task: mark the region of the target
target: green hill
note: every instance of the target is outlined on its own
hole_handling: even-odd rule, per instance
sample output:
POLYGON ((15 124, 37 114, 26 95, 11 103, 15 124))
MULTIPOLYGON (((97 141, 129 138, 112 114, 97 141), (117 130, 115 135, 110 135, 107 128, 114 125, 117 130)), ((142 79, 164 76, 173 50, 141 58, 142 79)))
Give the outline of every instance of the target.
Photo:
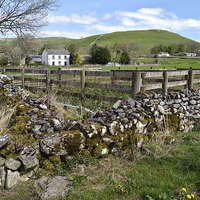
MULTIPOLYGON (((96 44, 100 46, 110 45, 114 45, 116 43, 120 44, 121 43, 127 43, 131 41, 134 41, 140 43, 142 47, 143 52, 149 52, 150 47, 161 44, 163 45, 167 45, 181 43, 186 44, 186 45, 194 41, 188 38, 186 38, 178 34, 164 30, 143 30, 139 31, 132 31, 120 32, 116 32, 105 34, 95 35, 88 37, 80 39, 76 39, 61 37, 49 37, 37 38, 41 46, 41 47, 45 44, 52 44, 58 47, 63 48, 67 45, 79 43, 84 49, 84 46, 88 46, 90 45, 95 41, 96 44), (99 41, 96 39, 100 37, 99 41)), ((9 42, 13 39, 9 38, 9 42)), ((2 43, 2 39, 1 38, 0 43, 2 43)))
MULTIPOLYGON (((135 41, 140 43, 143 49, 143 51, 148 52, 150 47, 161 44, 166 45, 181 43, 186 44, 186 45, 189 43, 194 42, 193 40, 183 37, 178 34, 171 32, 163 30, 144 30, 140 31, 135 31, 117 32, 105 34, 100 37, 100 40, 96 40, 95 44, 102 46, 108 45, 112 45, 116 43, 127 43, 131 41, 135 41)), ((94 36, 88 37, 83 39, 75 40, 71 41, 70 44, 73 43, 79 43, 82 45, 90 45, 94 40, 100 36, 101 35, 96 35, 94 36)))

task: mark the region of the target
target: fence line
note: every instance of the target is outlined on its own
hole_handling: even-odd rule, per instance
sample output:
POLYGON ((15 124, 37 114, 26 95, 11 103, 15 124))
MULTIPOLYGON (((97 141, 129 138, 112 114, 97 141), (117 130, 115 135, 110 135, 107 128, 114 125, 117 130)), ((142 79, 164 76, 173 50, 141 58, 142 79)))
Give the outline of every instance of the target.
POLYGON ((123 98, 105 96, 101 95, 93 95, 85 93, 85 88, 97 88, 118 91, 131 92, 133 98, 139 91, 145 91, 149 90, 162 89, 163 93, 167 94, 169 87, 183 86, 189 90, 193 89, 194 83, 200 83, 200 77, 197 76, 200 75, 200 70, 195 70, 191 68, 186 70, 171 69, 131 70, 110 70, 100 71, 72 70, 63 70, 60 68, 57 70, 51 70, 34 68, 30 69, 17 67, 19 68, 1 68, 3 75, 8 73, 16 76, 13 76, 15 80, 21 80, 20 84, 22 88, 36 91, 37 90, 45 91, 49 99, 52 91, 63 95, 68 95, 78 97, 81 99, 81 104, 84 106, 86 99, 90 99, 108 101, 114 102, 123 98), (102 83, 95 83, 87 82, 87 77, 97 77, 106 78, 110 80, 112 84, 102 83), (80 88, 80 92, 74 92, 64 91, 60 90, 64 86, 76 87, 80 88), (75 79, 74 81, 70 80, 72 79, 63 81, 62 78, 63 75, 72 75, 75 79), (129 85, 116 84, 117 81, 129 81, 129 85), (26 85, 29 83, 43 83, 43 85, 35 86, 26 85), (54 91, 51 87, 55 85, 58 89, 54 91))

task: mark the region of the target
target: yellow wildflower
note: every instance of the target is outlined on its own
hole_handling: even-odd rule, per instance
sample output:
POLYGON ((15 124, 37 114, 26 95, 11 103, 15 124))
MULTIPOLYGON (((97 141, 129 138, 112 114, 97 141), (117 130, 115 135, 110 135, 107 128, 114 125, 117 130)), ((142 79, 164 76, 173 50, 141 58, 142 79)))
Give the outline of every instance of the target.
POLYGON ((119 185, 117 186, 121 187, 123 186, 119 185))
POLYGON ((191 199, 191 195, 187 195, 187 198, 190 199, 191 199))
POLYGON ((123 189, 121 188, 122 193, 123 191, 123 189))
POLYGON ((184 188, 181 189, 184 191, 186 191, 186 189, 184 188))
POLYGON ((194 199, 194 194, 192 194, 191 195, 194 199))
POLYGON ((125 192, 128 194, 128 191, 125 192))

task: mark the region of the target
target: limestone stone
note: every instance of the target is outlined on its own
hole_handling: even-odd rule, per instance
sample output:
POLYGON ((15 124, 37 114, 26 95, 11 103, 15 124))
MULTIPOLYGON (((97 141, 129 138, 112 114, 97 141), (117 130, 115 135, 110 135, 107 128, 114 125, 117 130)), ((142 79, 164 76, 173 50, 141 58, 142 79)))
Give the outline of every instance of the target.
POLYGON ((20 177, 20 173, 17 171, 7 170, 6 182, 5 187, 6 189, 10 189, 11 188, 15 185, 16 185, 20 177))
POLYGON ((6 175, 6 170, 4 166, 2 167, 0 167, 0 187, 4 187, 5 183, 6 175))
POLYGON ((12 170, 16 170, 21 166, 21 162, 12 158, 8 159, 5 161, 5 167, 8 169, 12 170))
POLYGON ((38 195, 40 199, 47 199, 59 197, 62 197, 67 194, 69 187, 69 182, 67 177, 65 176, 55 176, 54 178, 44 177, 41 178, 34 183, 34 185, 36 188, 38 192, 38 195), (42 192, 41 190, 42 188, 42 192))
POLYGON ((12 137, 5 132, 1 135, 0 136, 0 148, 4 146, 6 144, 7 144, 8 141, 12 139, 12 137))
POLYGON ((29 169, 34 167, 40 164, 39 163, 39 162, 37 158, 36 157, 35 150, 31 147, 25 147, 18 157, 21 161, 22 162, 25 169, 29 169))

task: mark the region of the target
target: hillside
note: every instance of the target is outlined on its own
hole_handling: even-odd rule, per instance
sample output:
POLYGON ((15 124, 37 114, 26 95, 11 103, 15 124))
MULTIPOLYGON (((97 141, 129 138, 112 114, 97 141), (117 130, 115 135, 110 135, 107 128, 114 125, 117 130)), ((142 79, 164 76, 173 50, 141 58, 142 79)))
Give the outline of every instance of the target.
MULTIPOLYGON (((101 46, 108 45, 112 45, 116 43, 126 43, 131 41, 135 41, 140 43, 143 49, 143 51, 148 52, 150 47, 161 44, 166 45, 181 43, 187 44, 193 42, 193 40, 183 37, 175 33, 163 30, 143 30, 141 31, 136 31, 118 32, 110 33, 102 35, 99 40, 96 41, 96 44, 101 46)), ((70 44, 75 43, 79 43, 82 45, 87 45, 91 44, 94 40, 100 36, 101 35, 97 35, 89 37, 83 39, 75 40, 71 41, 70 44)))
MULTIPOLYGON (((49 37, 37 38, 41 46, 41 47, 45 44, 52 44, 60 48, 64 48, 67 45, 78 43, 84 46, 88 46, 95 41, 96 44, 102 46, 108 45, 112 45, 116 43, 127 43, 131 41, 135 41, 140 43, 144 52, 149 52, 150 47, 161 44, 166 45, 181 43, 188 45, 187 44, 195 41, 192 40, 187 38, 186 38, 178 34, 171 32, 163 30, 142 30, 140 31, 133 31, 119 32, 115 32, 101 35, 95 35, 88 37, 80 39, 76 39, 61 37, 49 37), (100 40, 95 40, 99 37, 100 37, 100 40)), ((9 38, 9 44, 12 39, 8 37, 7 42, 9 38)), ((0 43, 1 44, 3 44, 3 40, 1 38, 0 43)))

